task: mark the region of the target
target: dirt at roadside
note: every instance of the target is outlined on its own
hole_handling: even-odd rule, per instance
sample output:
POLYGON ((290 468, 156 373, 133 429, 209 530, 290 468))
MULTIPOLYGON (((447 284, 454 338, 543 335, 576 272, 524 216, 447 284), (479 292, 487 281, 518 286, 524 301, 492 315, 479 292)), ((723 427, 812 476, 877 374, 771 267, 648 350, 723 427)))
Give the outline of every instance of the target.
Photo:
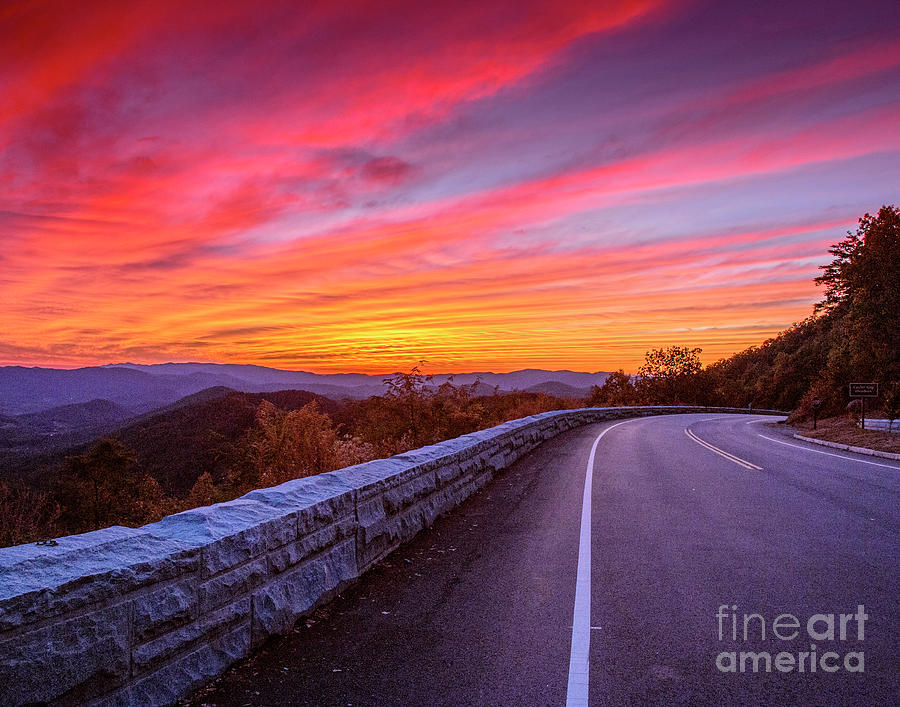
MULTIPOLYGON (((818 439, 888 452, 900 453, 900 433, 874 430, 863 430, 856 426, 855 421, 848 416, 840 416, 817 421, 817 430, 813 430, 813 421, 795 422, 792 426, 796 432, 805 436, 818 439)), ((900 426, 900 422, 896 422, 895 426, 900 426)))

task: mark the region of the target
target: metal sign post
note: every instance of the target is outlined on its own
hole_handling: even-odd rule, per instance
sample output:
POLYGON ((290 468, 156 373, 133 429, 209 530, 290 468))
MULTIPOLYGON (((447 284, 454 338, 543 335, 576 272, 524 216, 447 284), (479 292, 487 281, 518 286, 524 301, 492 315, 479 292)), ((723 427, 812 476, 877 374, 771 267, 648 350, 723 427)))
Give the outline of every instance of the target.
POLYGON ((859 398, 861 403, 861 428, 865 430, 865 398, 878 398, 878 383, 870 382, 865 383, 849 383, 849 393, 851 398, 859 398))

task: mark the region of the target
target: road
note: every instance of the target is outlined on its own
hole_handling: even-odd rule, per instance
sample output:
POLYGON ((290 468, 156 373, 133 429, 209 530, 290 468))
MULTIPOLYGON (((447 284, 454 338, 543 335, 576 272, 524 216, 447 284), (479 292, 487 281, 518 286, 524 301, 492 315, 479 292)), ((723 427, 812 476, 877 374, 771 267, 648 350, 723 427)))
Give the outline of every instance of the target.
POLYGON ((647 418, 588 426, 560 435, 497 476, 491 484, 394 554, 289 635, 274 640, 195 699, 196 705, 337 705, 899 704, 900 661, 897 652, 900 551, 900 463, 830 450, 796 441, 766 417, 746 415, 693 414, 647 418), (765 671, 765 658, 758 655, 759 673, 745 660, 745 672, 723 672, 731 653, 791 653, 792 672, 765 671), (808 635, 807 620, 817 614, 834 614, 835 640, 829 640, 827 618, 812 624, 815 640, 808 635), (799 628, 783 616, 775 638, 772 623, 782 614, 795 615, 799 628), (747 641, 743 640, 744 614, 759 614, 747 621, 747 641), (816 672, 810 672, 809 652, 815 654, 816 672), (842 613, 846 639, 839 640, 842 613))

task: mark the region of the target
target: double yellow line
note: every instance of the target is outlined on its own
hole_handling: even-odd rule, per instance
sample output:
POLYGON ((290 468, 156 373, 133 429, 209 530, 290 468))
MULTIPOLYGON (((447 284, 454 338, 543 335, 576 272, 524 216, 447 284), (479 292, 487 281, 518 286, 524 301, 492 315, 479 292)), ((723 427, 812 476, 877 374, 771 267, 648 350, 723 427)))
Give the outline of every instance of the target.
POLYGON ((755 470, 761 470, 763 468, 727 452, 699 438, 689 429, 685 428, 685 434, 691 439, 700 445, 713 452, 745 468, 755 470))

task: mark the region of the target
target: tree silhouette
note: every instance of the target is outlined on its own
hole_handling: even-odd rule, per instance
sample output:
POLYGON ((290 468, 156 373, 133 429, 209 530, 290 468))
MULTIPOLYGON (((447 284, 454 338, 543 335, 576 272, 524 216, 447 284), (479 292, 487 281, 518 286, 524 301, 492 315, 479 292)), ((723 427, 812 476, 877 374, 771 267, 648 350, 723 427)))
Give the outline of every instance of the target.
POLYGON ((694 401, 696 397, 696 378, 703 368, 699 356, 703 349, 677 346, 651 350, 646 353, 645 361, 638 370, 638 378, 637 389, 643 401, 652 404, 683 404, 694 401))
POLYGON ((318 405, 314 400, 298 410, 286 411, 264 399, 259 405, 256 416, 257 424, 245 436, 243 444, 244 454, 241 463, 232 470, 231 483, 238 488, 247 490, 260 486, 271 486, 291 479, 314 475, 337 468, 340 458, 338 433, 330 417, 319 410, 318 405))
POLYGON ((630 375, 620 369, 609 375, 601 386, 592 386, 588 404, 592 406, 615 406, 634 405, 638 399, 638 393, 630 375))
POLYGON ((852 378, 888 382, 900 380, 900 260, 900 208, 884 205, 874 217, 867 213, 859 221, 859 228, 828 250, 836 258, 828 265, 822 267, 824 273, 816 279, 816 283, 825 287, 825 297, 816 310, 828 312, 840 320, 840 338, 835 340, 834 368, 841 364, 852 378))
POLYGON ((152 477, 135 472, 135 453, 116 439, 100 439, 84 454, 68 458, 53 489, 53 496, 62 509, 61 520, 70 533, 105 527, 115 523, 131 525, 150 522, 168 510, 158 483, 152 477))

